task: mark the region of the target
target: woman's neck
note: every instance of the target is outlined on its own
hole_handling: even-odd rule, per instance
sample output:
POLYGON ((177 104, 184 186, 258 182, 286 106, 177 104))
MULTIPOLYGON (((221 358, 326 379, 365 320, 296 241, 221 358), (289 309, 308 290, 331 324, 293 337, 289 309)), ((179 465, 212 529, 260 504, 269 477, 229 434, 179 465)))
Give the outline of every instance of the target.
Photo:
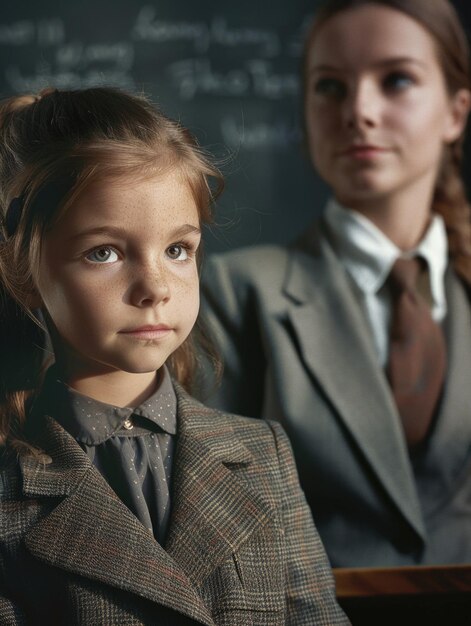
POLYGON ((389 195, 375 198, 370 200, 353 201, 340 202, 343 204, 365 216, 378 228, 399 248, 404 251, 410 250, 416 247, 422 239, 430 223, 431 215, 431 205, 433 193, 430 189, 430 184, 418 188, 401 190, 389 195))

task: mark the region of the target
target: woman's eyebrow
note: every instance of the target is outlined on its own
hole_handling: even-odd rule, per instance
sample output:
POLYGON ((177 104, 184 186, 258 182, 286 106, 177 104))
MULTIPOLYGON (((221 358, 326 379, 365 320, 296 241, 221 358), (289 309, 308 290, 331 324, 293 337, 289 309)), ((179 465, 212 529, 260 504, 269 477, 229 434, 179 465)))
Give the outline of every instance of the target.
MULTIPOLYGON (((373 63, 371 67, 378 68, 380 69, 403 64, 411 64, 426 67, 427 64, 419 59, 408 56, 394 56, 381 59, 373 63)), ((312 65, 309 69, 309 74, 321 73, 323 72, 342 73, 346 73, 351 70, 348 68, 321 63, 312 65)))
POLYGON ((385 67, 398 65, 403 64, 409 64, 418 65, 423 67, 427 67, 427 63, 423 61, 418 58, 407 56, 394 56, 396 57, 391 57, 381 60, 374 64, 374 66, 381 67, 385 67))

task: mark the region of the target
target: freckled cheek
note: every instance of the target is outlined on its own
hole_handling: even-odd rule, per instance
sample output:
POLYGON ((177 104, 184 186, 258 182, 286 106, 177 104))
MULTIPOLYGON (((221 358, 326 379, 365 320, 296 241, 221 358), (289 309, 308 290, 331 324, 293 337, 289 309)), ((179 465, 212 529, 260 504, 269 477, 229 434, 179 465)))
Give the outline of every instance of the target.
POLYGON ((195 272, 194 275, 183 280, 178 281, 178 283, 174 284, 173 293, 173 298, 176 306, 181 308, 181 313, 185 314, 189 317, 197 314, 199 307, 199 282, 197 272, 195 272))
POLYGON ((58 318, 55 322, 60 325, 61 321, 83 319, 92 317, 94 312, 98 312, 103 316, 117 305, 122 289, 116 285, 114 281, 104 281, 86 280, 76 281, 70 279, 62 282, 51 300, 51 314, 58 318))
POLYGON ((174 285, 173 292, 174 297, 182 300, 195 301, 199 301, 199 283, 193 280, 189 280, 185 281, 180 281, 174 285))

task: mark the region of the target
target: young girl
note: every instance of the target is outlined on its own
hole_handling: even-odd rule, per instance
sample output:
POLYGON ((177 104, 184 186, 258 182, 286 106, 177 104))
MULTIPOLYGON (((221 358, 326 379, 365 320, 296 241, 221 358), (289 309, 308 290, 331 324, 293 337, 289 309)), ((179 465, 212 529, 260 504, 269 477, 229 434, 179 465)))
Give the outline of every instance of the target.
POLYGON ((0 189, 4 236, 0 244, 1 308, 1 440, 3 445, 0 490, 0 623, 46 625, 201 624, 342 624, 347 621, 336 604, 332 575, 298 484, 288 443, 279 426, 228 415, 201 406, 184 392, 194 368, 192 329, 198 313, 198 256, 202 225, 210 220, 210 179, 218 176, 187 131, 158 112, 144 99, 106 88, 69 92, 47 91, 36 97, 11 98, 1 105, 0 189), (55 363, 43 376, 43 363, 52 345, 55 363))
POLYGON ((329 0, 321 7, 308 36, 305 52, 305 122, 310 153, 315 167, 334 194, 323 216, 292 246, 268 246, 216 256, 208 265, 204 283, 208 316, 220 342, 225 368, 224 382, 213 404, 227 410, 280 420, 291 439, 304 490, 333 567, 471 563, 471 393, 468 374, 471 370, 471 220, 460 174, 462 139, 470 103, 469 53, 466 39, 453 8, 447 0, 329 0), (399 287, 400 271, 405 279, 409 271, 410 286, 399 287))

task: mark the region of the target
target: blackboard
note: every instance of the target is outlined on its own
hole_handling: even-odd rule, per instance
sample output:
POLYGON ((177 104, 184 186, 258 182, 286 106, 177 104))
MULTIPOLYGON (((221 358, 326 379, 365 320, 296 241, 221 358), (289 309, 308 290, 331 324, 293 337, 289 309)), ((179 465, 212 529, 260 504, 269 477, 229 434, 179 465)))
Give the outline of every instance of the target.
MULTIPOLYGON (((303 149, 299 69, 303 37, 317 5, 316 0, 217 0, 83 0, 74 3, 57 0, 23 1, 9 1, 0 14, 0 96, 37 91, 49 84, 63 89, 105 84, 146 92, 170 116, 179 119, 195 133, 201 143, 222 163, 227 182, 226 192, 217 205, 216 225, 207 236, 208 250, 221 250, 241 245, 265 242, 286 242, 296 235, 323 207, 327 194, 326 188, 314 174, 303 149)), ((465 10, 464 0, 459 8, 465 10)))

